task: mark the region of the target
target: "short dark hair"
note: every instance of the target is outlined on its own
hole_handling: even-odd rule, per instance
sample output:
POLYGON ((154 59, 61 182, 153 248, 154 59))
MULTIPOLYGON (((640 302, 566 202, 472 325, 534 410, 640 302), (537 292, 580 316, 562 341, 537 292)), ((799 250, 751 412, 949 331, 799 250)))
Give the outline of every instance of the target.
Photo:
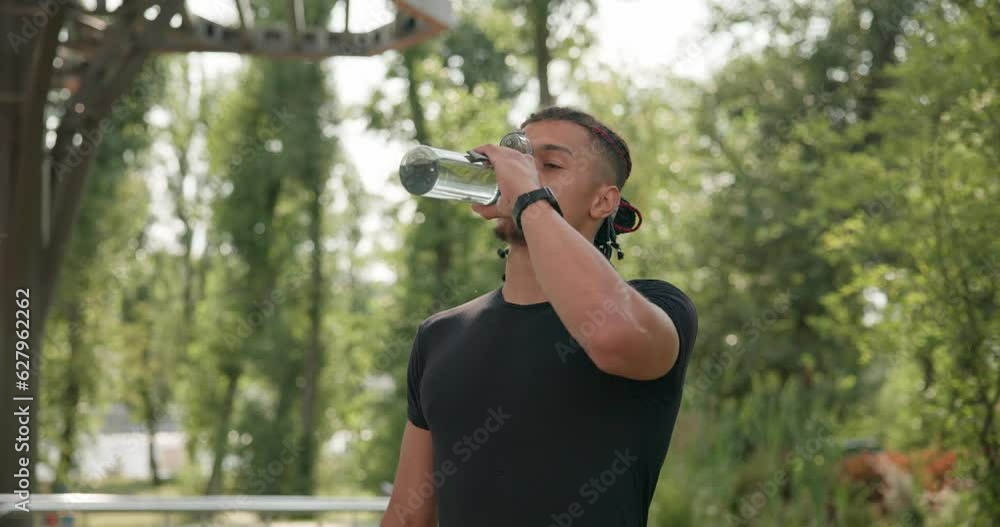
POLYGON ((551 106, 532 113, 521 125, 522 129, 530 123, 545 121, 570 121, 586 128, 593 138, 602 146, 603 154, 615 171, 615 184, 621 189, 629 177, 632 165, 629 148, 623 139, 609 127, 590 114, 576 108, 559 106, 551 106))

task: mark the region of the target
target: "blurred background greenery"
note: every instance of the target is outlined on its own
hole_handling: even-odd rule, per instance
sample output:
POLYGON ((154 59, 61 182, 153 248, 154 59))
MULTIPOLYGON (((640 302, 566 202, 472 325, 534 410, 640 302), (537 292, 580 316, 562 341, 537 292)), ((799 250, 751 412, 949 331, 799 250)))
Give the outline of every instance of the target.
MULTIPOLYGON (((361 119, 381 137, 461 150, 495 140, 518 124, 516 107, 568 103, 593 112, 627 139, 636 165, 623 193, 645 213, 645 228, 622 239, 627 257, 616 265, 624 277, 663 278, 685 289, 700 308, 700 332, 677 426, 651 511, 651 525, 994 525, 1000 523, 1000 318, 998 314, 1000 187, 1000 3, 980 0, 827 0, 715 2, 702 38, 684 59, 698 62, 713 43, 729 42, 723 61, 704 80, 590 61, 596 36, 588 23, 600 6, 592 0, 455 1, 462 22, 437 39, 386 57, 387 75, 365 104, 341 105, 326 64, 245 60, 230 78, 206 75, 205 62, 182 56, 159 57, 140 76, 148 97, 120 114, 100 147, 46 337, 42 456, 52 488, 96 492, 383 495, 393 478, 405 415, 405 367, 416 326, 424 317, 499 287, 502 266, 490 228, 464 205, 427 199, 392 200, 366 189, 337 132, 344 119, 361 119), (295 461, 270 474, 268 464, 292 449, 295 461), (562 82, 548 79, 558 66, 562 82)), ((305 13, 319 24, 327 17, 312 0, 305 13)), ((282 17, 283 2, 273 2, 270 16, 282 17)))

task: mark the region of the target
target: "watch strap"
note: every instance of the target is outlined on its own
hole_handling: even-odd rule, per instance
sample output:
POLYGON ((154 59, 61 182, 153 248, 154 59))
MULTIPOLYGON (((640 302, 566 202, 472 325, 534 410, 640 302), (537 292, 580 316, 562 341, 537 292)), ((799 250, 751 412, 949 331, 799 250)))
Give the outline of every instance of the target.
POLYGON ((549 187, 543 187, 525 193, 519 196, 514 203, 512 210, 512 215, 518 230, 522 230, 521 217, 524 210, 531 204, 537 201, 542 200, 548 201, 556 212, 562 215, 561 209, 554 195, 549 187))

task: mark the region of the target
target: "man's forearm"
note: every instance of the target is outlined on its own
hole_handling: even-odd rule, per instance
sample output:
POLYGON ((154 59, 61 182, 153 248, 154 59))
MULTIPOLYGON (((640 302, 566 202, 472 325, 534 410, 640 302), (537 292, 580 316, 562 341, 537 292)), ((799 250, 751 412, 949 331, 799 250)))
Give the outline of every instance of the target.
POLYGON ((627 283, 589 241, 564 220, 547 202, 538 202, 529 206, 522 215, 522 225, 536 279, 570 334, 577 340, 597 367, 606 373, 644 381, 657 378, 667 373, 676 361, 679 351, 679 338, 672 320, 627 283))
POLYGON ((528 245, 531 263, 540 286, 566 327, 577 341, 583 343, 603 332, 608 332, 633 322, 632 312, 633 290, 589 240, 582 235, 561 217, 547 202, 539 201, 526 208, 522 215, 522 226, 528 245), (596 318, 604 322, 585 335, 584 324, 588 322, 594 323, 595 314, 600 312, 604 315, 596 318))
POLYGON ((396 500, 395 494, 391 499, 379 527, 437 527, 437 519, 436 508, 433 503, 425 502, 418 508, 412 508, 400 500, 396 500))

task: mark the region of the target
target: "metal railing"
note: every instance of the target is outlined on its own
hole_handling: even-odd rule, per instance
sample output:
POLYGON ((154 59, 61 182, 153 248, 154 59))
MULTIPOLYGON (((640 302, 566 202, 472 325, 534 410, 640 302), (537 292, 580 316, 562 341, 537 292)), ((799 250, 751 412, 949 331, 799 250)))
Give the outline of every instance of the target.
MULTIPOLYGON (((265 525, 271 525, 273 516, 279 513, 345 513, 351 515, 346 525, 356 526, 359 513, 371 516, 385 511, 388 504, 388 497, 378 497, 264 496, 246 495, 188 496, 141 496, 110 494, 68 494, 33 494, 27 506, 34 520, 34 525, 43 525, 45 514, 70 514, 81 521, 74 524, 86 527, 88 514, 101 513, 158 513, 164 515, 164 525, 226 525, 226 520, 220 517, 227 513, 258 513, 265 525), (175 524, 171 521, 177 516, 199 513, 203 515, 202 519, 175 524)), ((0 516, 25 514, 16 507, 17 502, 12 494, 0 497, 0 516)), ((319 526, 332 526, 345 524, 317 518, 312 521, 319 526)))

